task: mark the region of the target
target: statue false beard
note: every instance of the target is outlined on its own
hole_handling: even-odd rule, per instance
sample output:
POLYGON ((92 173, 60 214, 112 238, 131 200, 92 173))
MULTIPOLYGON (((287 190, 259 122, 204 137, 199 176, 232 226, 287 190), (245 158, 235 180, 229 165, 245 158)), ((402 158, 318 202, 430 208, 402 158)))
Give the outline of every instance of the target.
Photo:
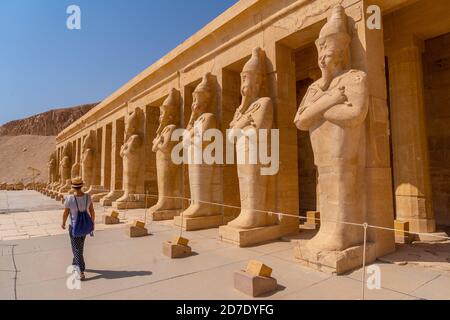
POLYGON ((206 108, 201 108, 195 107, 193 106, 191 115, 187 128, 188 129, 192 128, 194 126, 195 122, 202 114, 206 112, 206 108))
POLYGON ((257 100, 257 95, 253 94, 249 95, 246 95, 242 96, 241 109, 241 113, 244 113, 251 104, 257 100))
POLYGON ((338 65, 335 66, 321 69, 322 73, 322 78, 320 86, 321 90, 325 91, 328 90, 334 78, 338 76, 343 73, 344 69, 342 66, 338 65))

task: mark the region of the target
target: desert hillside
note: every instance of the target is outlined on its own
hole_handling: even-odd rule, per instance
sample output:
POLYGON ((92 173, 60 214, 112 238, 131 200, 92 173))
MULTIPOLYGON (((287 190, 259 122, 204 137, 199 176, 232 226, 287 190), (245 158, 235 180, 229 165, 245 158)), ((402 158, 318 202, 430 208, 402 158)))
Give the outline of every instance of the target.
POLYGON ((56 109, 27 118, 20 120, 11 121, 0 127, 0 183, 15 183, 22 182, 25 184, 32 182, 32 171, 27 168, 32 167, 37 169, 41 172, 37 178, 36 182, 47 182, 48 178, 47 163, 50 155, 55 149, 56 145, 56 135, 72 123, 78 119, 94 107, 97 103, 78 106, 72 108, 56 109))
POLYGON ((45 136, 24 135, 20 136, 0 136, 0 183, 16 183, 21 181, 25 184, 32 181, 32 171, 27 168, 32 167, 41 171, 36 181, 42 182, 46 182, 48 178, 47 169, 47 163, 50 153, 55 150, 55 136, 45 136))
POLYGON ((12 121, 0 126, 0 136, 13 136, 26 135, 49 136, 55 136, 60 132, 93 108, 96 104, 89 104, 77 106, 71 108, 57 109, 52 110, 24 119, 12 121))

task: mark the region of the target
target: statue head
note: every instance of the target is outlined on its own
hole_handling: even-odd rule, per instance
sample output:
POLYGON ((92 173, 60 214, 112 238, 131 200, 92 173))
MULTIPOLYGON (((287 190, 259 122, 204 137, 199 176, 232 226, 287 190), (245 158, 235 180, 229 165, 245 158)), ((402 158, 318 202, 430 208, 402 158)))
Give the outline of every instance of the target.
POLYGON ((160 124, 160 127, 164 128, 166 126, 172 124, 178 124, 179 120, 180 106, 180 95, 178 91, 173 87, 170 91, 168 96, 160 107, 160 116, 159 120, 160 124))
POLYGON ((126 127, 125 132, 126 130, 126 139, 127 139, 133 135, 140 134, 142 129, 143 121, 143 112, 141 108, 135 108, 134 110, 129 113, 129 116, 126 123, 126 127))
POLYGON ((263 83, 265 72, 265 61, 264 52, 258 47, 252 50, 252 55, 249 61, 245 64, 241 73, 241 95, 244 97, 257 97, 260 93, 263 83))
POLYGON ((322 73, 323 82, 325 89, 327 89, 332 79, 342 71, 348 67, 350 53, 349 48, 351 38, 348 31, 347 22, 347 17, 342 6, 338 5, 338 6, 333 7, 331 15, 327 22, 320 31, 319 39, 315 41, 318 52, 318 63, 322 73))
POLYGON ((212 112, 212 106, 215 96, 215 87, 214 76, 208 72, 203 77, 201 82, 195 89, 193 93, 193 97, 192 112, 194 114, 199 115, 208 111, 212 112))
POLYGON ((83 142, 82 148, 83 152, 89 149, 90 149, 94 148, 95 142, 96 137, 95 132, 94 130, 90 130, 89 134, 86 137, 83 142))
POLYGON ((48 165, 49 168, 51 169, 55 168, 56 162, 56 151, 54 152, 52 152, 49 158, 48 165))
POLYGON ((76 177, 80 175, 80 171, 81 167, 80 163, 76 162, 75 165, 74 163, 71 169, 71 177, 76 177))
POLYGON ((64 147, 63 149, 62 158, 65 158, 66 157, 70 158, 71 154, 71 145, 69 141, 64 147))

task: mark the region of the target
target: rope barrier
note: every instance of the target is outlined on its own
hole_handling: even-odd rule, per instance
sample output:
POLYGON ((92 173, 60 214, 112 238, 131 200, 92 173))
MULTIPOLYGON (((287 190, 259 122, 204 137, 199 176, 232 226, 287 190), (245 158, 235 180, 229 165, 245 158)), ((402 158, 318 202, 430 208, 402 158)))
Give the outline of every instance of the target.
MULTIPOLYGON (((369 228, 395 232, 401 232, 410 235, 424 235, 442 240, 450 240, 450 237, 420 232, 411 232, 393 228, 371 225, 366 222, 362 223, 358 223, 345 221, 339 221, 330 219, 316 218, 309 218, 317 221, 337 223, 346 225, 362 227, 364 232, 363 235, 362 275, 361 278, 362 283, 361 294, 362 300, 365 300, 366 272, 367 237, 367 231, 369 228)), ((191 198, 177 196, 164 196, 153 194, 144 194, 145 198, 145 202, 144 221, 147 222, 148 202, 148 198, 164 198, 184 201, 188 201, 190 206, 194 203, 200 203, 227 208, 242 210, 242 207, 234 205, 199 200, 195 200, 191 198)), ((283 217, 295 218, 301 220, 306 218, 299 215, 256 209, 253 209, 253 211, 271 215, 277 215, 279 220, 283 217)), ((183 201, 182 206, 180 230, 180 238, 183 234, 183 216, 185 209, 185 204, 183 201)), ((129 209, 127 203, 125 206, 125 216, 127 216, 129 209)), ((225 213, 222 209, 222 220, 224 223, 225 217, 225 213)), ((142 196, 142 194, 133 194, 134 197, 142 196)), ((150 226, 153 222, 153 219, 150 220, 150 226)), ((8 207, 9 212, 9 203, 7 199, 8 207)), ((103 206, 104 212, 105 210, 105 206, 103 206)))
MULTIPOLYGON (((367 224, 367 228, 380 229, 380 230, 393 231, 401 232, 414 235, 425 235, 429 237, 433 237, 444 240, 450 240, 450 237, 441 236, 429 233, 411 232, 398 229, 378 226, 367 224)), ((301 220, 305 220, 308 218, 301 216, 297 215, 271 211, 256 209, 252 209, 252 211, 257 212, 263 213, 271 215, 276 215, 280 218, 281 217, 286 217, 295 218, 301 220)), ((367 223, 357 223, 345 221, 341 221, 329 219, 317 218, 309 218, 318 221, 344 224, 346 225, 357 226, 364 228, 367 223)), ((199 200, 195 200, 196 202, 217 206, 228 208, 242 210, 242 207, 238 206, 218 203, 199 200)), ((153 197, 157 198, 162 197, 170 199, 177 199, 184 200, 189 202, 194 201, 192 198, 169 196, 165 196, 153 195, 149 194, 148 197, 153 197)))

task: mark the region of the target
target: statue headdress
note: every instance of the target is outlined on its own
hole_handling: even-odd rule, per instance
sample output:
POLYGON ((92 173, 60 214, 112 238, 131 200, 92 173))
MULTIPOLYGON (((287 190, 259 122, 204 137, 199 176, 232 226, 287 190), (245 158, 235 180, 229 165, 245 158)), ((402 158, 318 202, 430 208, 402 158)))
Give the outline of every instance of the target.
POLYGON ((264 53, 260 47, 255 47, 257 48, 253 49, 251 58, 246 63, 243 68, 242 72, 256 72, 260 74, 262 76, 264 76, 265 72, 265 58, 264 53))
POLYGON ((160 108, 166 115, 171 116, 171 123, 174 124, 178 124, 179 120, 180 112, 180 106, 181 100, 179 91, 174 88, 173 87, 170 91, 168 96, 164 101, 160 108))
POLYGON ((316 41, 316 45, 320 48, 321 45, 325 43, 329 46, 336 47, 341 47, 343 44, 346 48, 351 41, 351 37, 348 31, 347 17, 345 13, 344 9, 340 4, 332 8, 332 12, 326 23, 322 28, 319 35, 319 39, 316 41))
POLYGON ((320 32, 319 37, 316 41, 316 46, 319 52, 325 49, 330 49, 334 51, 340 51, 342 55, 342 63, 344 68, 348 68, 350 61, 350 55, 349 46, 351 41, 351 37, 348 30, 347 16, 346 15, 344 9, 341 5, 336 5, 338 6, 333 7, 331 15, 328 19, 326 24, 322 28, 320 32))
POLYGON ((194 92, 207 92, 214 93, 214 76, 209 72, 204 75, 200 84, 195 88, 194 92))

